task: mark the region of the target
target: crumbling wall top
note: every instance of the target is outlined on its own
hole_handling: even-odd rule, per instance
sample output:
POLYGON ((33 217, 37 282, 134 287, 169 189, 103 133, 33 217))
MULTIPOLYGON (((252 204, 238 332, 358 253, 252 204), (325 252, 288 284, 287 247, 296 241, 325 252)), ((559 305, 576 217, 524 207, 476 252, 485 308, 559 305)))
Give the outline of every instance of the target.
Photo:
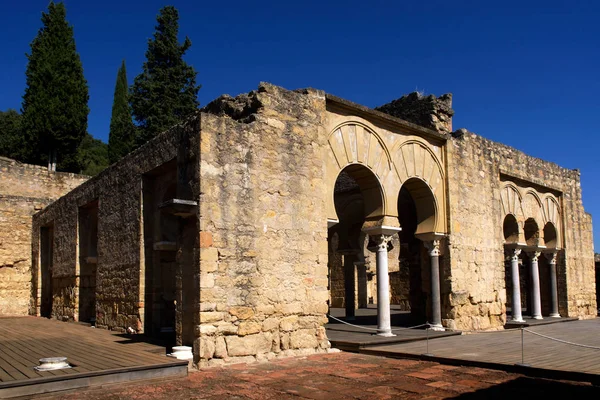
POLYGON ((425 96, 417 91, 390 102, 374 109, 390 115, 445 134, 452 132, 452 118, 454 114, 452 107, 452 93, 444 94, 438 97, 431 95, 425 96))

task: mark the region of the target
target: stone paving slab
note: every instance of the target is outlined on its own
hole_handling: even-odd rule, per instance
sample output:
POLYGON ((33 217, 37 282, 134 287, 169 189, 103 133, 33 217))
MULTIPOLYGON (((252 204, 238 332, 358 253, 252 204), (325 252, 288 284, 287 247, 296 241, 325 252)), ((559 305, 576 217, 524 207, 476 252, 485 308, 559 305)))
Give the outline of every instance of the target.
POLYGON ((556 398, 562 396, 570 398, 599 398, 600 388, 583 383, 531 378, 518 374, 480 368, 442 365, 432 362, 402 359, 394 359, 342 352, 335 354, 318 355, 300 358, 281 359, 266 363, 243 364, 204 370, 192 373, 186 378, 117 387, 112 387, 50 396, 44 398, 71 400, 84 398, 88 400, 117 399, 278 399, 450 399, 511 399, 556 398))

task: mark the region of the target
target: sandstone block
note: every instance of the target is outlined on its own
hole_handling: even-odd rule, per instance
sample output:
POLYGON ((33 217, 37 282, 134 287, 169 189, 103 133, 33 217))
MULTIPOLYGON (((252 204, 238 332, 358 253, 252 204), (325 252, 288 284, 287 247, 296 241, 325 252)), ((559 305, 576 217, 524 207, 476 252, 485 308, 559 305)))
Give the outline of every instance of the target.
POLYGON ((283 331, 292 331, 296 329, 297 327, 298 317, 297 315, 293 315, 291 316, 285 317, 280 320, 280 330, 283 331))
POLYGON ((239 336, 228 336, 225 338, 228 351, 228 355, 233 357, 255 355, 259 353, 265 353, 270 351, 271 347, 271 340, 272 336, 265 333, 255 334, 241 337, 239 336))
POLYGON ((300 329, 295 331, 291 332, 290 337, 290 347, 294 349, 315 348, 319 346, 319 344, 314 329, 300 329))
POLYGON ((215 340, 215 348, 214 357, 219 358, 227 358, 228 355, 227 350, 225 339, 223 336, 218 336, 215 340))
POLYGON ((234 316, 241 320, 249 319, 253 317, 254 316, 254 312, 252 308, 250 307, 232 307, 229 309, 229 313, 234 316))
POLYGON ((259 322, 247 321, 249 322, 244 321, 246 322, 241 322, 238 327, 238 332, 237 330, 238 335, 243 336, 254 334, 262 331, 262 326, 259 322))
POLYGON ((224 313, 220 312, 200 312, 200 319, 201 323, 208 323, 222 321, 224 320, 224 313))
POLYGON ((212 359, 215 351, 215 342, 214 338, 210 337, 202 337, 200 340, 200 346, 199 353, 201 358, 206 359, 212 359))

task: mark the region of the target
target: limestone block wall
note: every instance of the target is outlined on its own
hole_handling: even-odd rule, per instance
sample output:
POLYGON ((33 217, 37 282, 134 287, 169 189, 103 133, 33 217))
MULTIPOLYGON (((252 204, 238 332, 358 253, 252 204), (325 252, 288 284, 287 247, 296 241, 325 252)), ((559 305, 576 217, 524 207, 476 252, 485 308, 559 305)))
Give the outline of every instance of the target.
POLYGON ((46 167, 21 163, 4 157, 0 157, 0 315, 27 315, 30 303, 31 271, 31 233, 32 215, 56 199, 87 180, 89 177, 69 173, 55 172, 49 172, 46 167))
MULTIPOLYGON (((45 315, 64 320, 79 319, 79 293, 81 286, 78 228, 79 210, 97 202, 97 238, 96 277, 83 283, 86 290, 95 292, 96 316, 96 326, 120 330, 129 326, 142 332, 145 307, 144 300, 145 262, 142 208, 143 175, 177 158, 179 145, 188 145, 186 152, 191 153, 192 159, 185 162, 194 164, 193 157, 196 153, 199 128, 197 118, 191 118, 185 125, 177 126, 155 138, 113 165, 48 206, 33 217, 33 278, 30 313, 34 315, 45 315), (52 248, 50 259, 45 261, 43 232, 50 232, 48 245, 52 248), (89 287, 90 283, 95 283, 95 290, 89 287)), ((183 177, 194 186, 193 179, 183 177)))
POLYGON ((559 287, 559 311, 566 316, 584 318, 595 316, 595 301, 593 247, 590 216, 583 211, 579 172, 562 168, 552 163, 529 156, 511 147, 490 141, 465 130, 458 130, 447 144, 448 162, 449 224, 448 259, 451 270, 443 278, 451 288, 450 294, 442 300, 444 322, 448 327, 462 329, 483 329, 501 326, 506 320, 506 294, 503 225, 502 197, 503 179, 516 182, 520 185, 541 193, 552 192, 558 195, 563 223, 560 234, 564 236, 557 268, 559 287))
POLYGON ((205 107, 210 113, 202 114, 200 178, 200 259, 200 324, 195 348, 201 366, 272 358, 278 355, 293 355, 325 351, 329 346, 323 325, 327 320, 328 251, 324 178, 324 154, 328 140, 322 129, 325 110, 325 98, 322 92, 313 90, 289 91, 267 84, 261 84, 258 90, 237 98, 223 97, 205 107))

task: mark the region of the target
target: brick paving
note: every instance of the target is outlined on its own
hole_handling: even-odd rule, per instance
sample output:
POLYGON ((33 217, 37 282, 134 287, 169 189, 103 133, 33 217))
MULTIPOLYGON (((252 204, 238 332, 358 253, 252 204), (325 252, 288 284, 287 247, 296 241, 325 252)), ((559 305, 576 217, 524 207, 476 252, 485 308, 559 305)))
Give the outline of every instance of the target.
POLYGON ((331 354, 276 360, 268 363, 242 364, 193 372, 186 378, 147 382, 130 383, 122 386, 112 386, 84 391, 43 396, 47 399, 87 399, 91 400, 110 399, 167 399, 171 400, 188 399, 353 399, 445 399, 451 398, 466 399, 530 399, 543 397, 554 398, 563 395, 573 398, 600 398, 600 388, 584 383, 531 378, 518 374, 480 368, 449 366, 431 362, 402 359, 395 359, 348 353, 331 354))

